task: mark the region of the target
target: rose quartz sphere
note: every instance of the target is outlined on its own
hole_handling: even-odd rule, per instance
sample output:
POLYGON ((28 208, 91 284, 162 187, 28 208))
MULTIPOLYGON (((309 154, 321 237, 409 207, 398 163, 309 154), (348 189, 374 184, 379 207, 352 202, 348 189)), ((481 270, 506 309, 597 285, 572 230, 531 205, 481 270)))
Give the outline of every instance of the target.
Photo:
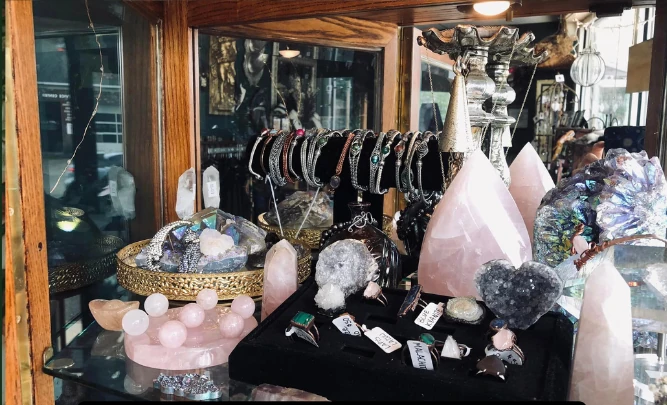
POLYGON ((144 308, 148 315, 155 317, 159 317, 165 314, 169 307, 169 302, 167 298, 162 294, 158 293, 154 293, 149 296, 144 303, 144 308))
POLYGON ((219 327, 223 337, 226 338, 238 338, 242 334, 244 327, 245 322, 242 316, 233 312, 231 312, 221 316, 219 322, 219 327))
POLYGON ((187 328, 183 323, 179 321, 172 320, 164 323, 160 328, 158 334, 158 338, 162 346, 169 348, 177 348, 183 345, 187 337, 187 328))
POLYGON ((242 295, 235 298, 232 302, 231 307, 231 311, 239 315, 244 319, 247 319, 251 317, 255 311, 255 303, 253 299, 246 295, 242 295))
POLYGON ((149 326, 149 318, 147 314, 143 311, 138 309, 128 311, 123 317, 122 320, 122 329, 128 334, 133 336, 137 336, 145 333, 149 326))
POLYGON ((182 308, 178 316, 178 318, 186 327, 190 328, 194 328, 199 326, 203 323, 205 316, 205 312, 203 308, 199 305, 195 303, 189 303, 182 308))
POLYGON ((245 322, 244 328, 240 336, 241 339, 245 338, 254 328, 258 326, 258 324, 257 320, 253 317, 246 319, 245 322))
POLYGON ((215 290, 209 289, 202 289, 197 295, 196 302, 205 310, 209 310, 213 308, 217 305, 218 300, 218 296, 215 290))

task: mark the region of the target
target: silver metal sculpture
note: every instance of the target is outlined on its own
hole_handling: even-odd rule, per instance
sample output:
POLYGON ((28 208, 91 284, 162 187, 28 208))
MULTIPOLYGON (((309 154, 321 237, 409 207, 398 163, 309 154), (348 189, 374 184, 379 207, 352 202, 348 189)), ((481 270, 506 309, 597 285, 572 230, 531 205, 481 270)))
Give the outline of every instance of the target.
POLYGON ((191 226, 194 224, 189 221, 175 221, 161 228, 154 236, 146 249, 147 261, 146 268, 152 271, 160 271, 159 262, 163 254, 163 245, 171 231, 182 226, 191 226))

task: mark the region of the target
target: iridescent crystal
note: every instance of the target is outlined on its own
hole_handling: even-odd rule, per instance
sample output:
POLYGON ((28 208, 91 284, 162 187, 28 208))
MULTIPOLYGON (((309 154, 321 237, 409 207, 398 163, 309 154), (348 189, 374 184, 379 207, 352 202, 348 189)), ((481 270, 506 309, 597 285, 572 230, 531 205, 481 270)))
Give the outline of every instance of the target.
MULTIPOLYGON (((649 234, 664 236, 667 228, 667 186, 664 173, 657 157, 649 159, 646 152, 634 153, 629 153, 623 149, 614 149, 609 151, 605 160, 605 165, 613 170, 613 174, 607 180, 600 197, 600 202, 597 207, 597 223, 600 228, 600 241, 609 240, 632 235, 649 234)), ((643 239, 632 242, 632 244, 641 245, 663 246, 662 242, 650 239, 643 239)))

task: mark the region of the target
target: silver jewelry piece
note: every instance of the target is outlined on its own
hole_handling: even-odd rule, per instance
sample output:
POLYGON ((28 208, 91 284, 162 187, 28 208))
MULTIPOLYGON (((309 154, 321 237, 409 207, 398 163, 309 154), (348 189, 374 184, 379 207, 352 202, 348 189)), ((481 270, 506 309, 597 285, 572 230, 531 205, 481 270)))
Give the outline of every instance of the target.
POLYGON ((293 153, 299 139, 303 138, 305 143, 306 134, 300 136, 295 135, 291 142, 289 147, 288 158, 288 170, 294 181, 300 181, 303 179, 293 170, 293 153))
POLYGON ((421 132, 415 132, 410 142, 406 158, 406 168, 404 169, 405 177, 404 176, 405 182, 404 186, 410 200, 414 200, 415 189, 412 183, 412 177, 413 173, 411 164, 416 148, 417 141, 421 140, 422 136, 421 132))
POLYGON ((422 185, 422 174, 423 158, 428 152, 428 143, 430 139, 434 138, 438 139, 436 135, 429 131, 428 131, 423 134, 421 141, 420 139, 418 146, 416 147, 417 151, 417 178, 419 194, 422 200, 426 204, 428 204, 426 197, 425 197, 422 185))
POLYGON ((181 258, 178 269, 179 273, 196 273, 198 263, 202 255, 200 248, 200 244, 199 235, 188 227, 181 241, 185 244, 185 251, 181 258))
POLYGON ((309 170, 309 175, 311 179, 316 187, 323 187, 324 185, 320 180, 315 174, 317 162, 321 153, 322 148, 326 145, 331 137, 340 137, 341 133, 338 131, 333 131, 323 134, 316 140, 315 145, 315 152, 310 165, 309 170))
POLYGON ((403 134, 397 145, 394 149, 396 158, 396 162, 395 164, 396 168, 395 173, 396 181, 396 185, 397 191, 403 193, 405 191, 401 184, 401 180, 400 171, 402 163, 402 157, 405 151, 405 144, 412 136, 412 132, 407 132, 409 133, 403 134))
POLYGON ((307 169, 308 155, 308 151, 309 143, 314 135, 318 132, 318 129, 312 129, 307 131, 303 141, 300 152, 301 156, 301 163, 302 177, 309 186, 311 183, 308 177, 307 169))
POLYGON ((386 135, 384 132, 380 132, 377 136, 376 142, 370 158, 370 167, 369 174, 370 172, 369 183, 369 189, 372 193, 376 193, 376 189, 375 180, 377 171, 380 163, 381 157, 381 152, 383 141, 386 135))
POLYGON ((186 226, 190 227, 194 224, 189 221, 175 221, 161 228, 154 236, 146 248, 147 263, 146 268, 152 271, 159 271, 160 269, 159 262, 163 254, 163 246, 169 233, 175 229, 182 226, 186 226))
POLYGON ((248 165, 249 171, 257 180, 262 180, 263 176, 253 171, 252 167, 254 156, 255 153, 258 146, 261 142, 262 140, 266 138, 266 134, 270 133, 269 132, 268 130, 262 132, 257 138, 255 142, 251 151, 248 165))
POLYGON ((269 158, 269 174, 273 183, 273 185, 277 187, 284 186, 287 182, 281 171, 281 160, 282 152, 286 138, 290 132, 281 130, 275 140, 270 153, 269 158))
POLYGON ((397 136, 401 135, 399 131, 394 130, 390 130, 386 136, 386 143, 382 147, 380 151, 380 158, 379 165, 377 169, 376 179, 374 183, 375 188, 374 191, 375 194, 384 194, 389 191, 386 189, 381 189, 381 181, 384 164, 386 157, 391 153, 393 142, 396 137, 397 136))
POLYGON ((349 156, 351 178, 351 182, 354 188, 359 191, 367 191, 369 188, 359 185, 358 180, 358 165, 365 138, 369 134, 373 135, 373 131, 369 130, 354 130, 356 134, 350 147, 349 156))

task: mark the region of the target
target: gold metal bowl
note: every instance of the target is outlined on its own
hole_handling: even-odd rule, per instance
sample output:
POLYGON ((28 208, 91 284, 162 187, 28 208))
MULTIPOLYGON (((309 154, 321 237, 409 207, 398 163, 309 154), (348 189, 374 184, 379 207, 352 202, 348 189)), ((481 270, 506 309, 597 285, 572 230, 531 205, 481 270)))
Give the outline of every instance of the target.
POLYGON ((111 235, 107 235, 100 238, 93 244, 91 248, 98 257, 93 259, 60 265, 54 268, 49 270, 48 281, 49 279, 49 293, 54 294, 66 291, 74 290, 104 279, 112 275, 115 271, 114 260, 114 256, 124 244, 122 239, 111 235))
MULTIPOLYGON (((195 301, 198 293, 204 289, 212 289, 217 291, 220 300, 230 300, 242 295, 247 295, 254 298, 262 296, 263 290, 263 269, 221 273, 209 273, 205 274, 193 273, 175 273, 145 270, 136 266, 135 257, 151 240, 143 240, 129 245, 119 251, 117 255, 117 262, 118 270, 117 274, 118 282, 122 287, 136 294, 143 296, 148 296, 154 293, 160 293, 166 296, 169 300, 186 301, 195 301)), ((310 249, 301 245, 305 253, 298 257, 298 279, 301 284, 311 273, 311 260, 310 249)), ((293 245, 298 243, 290 241, 293 245)))
MULTIPOLYGON (((287 228, 283 227, 283 232, 286 239, 296 240, 300 243, 311 249, 319 249, 319 246, 322 232, 330 228, 329 227, 303 228, 297 237, 298 228, 287 228)), ((263 213, 258 216, 258 226, 268 232, 273 232, 280 236, 280 227, 271 225, 266 221, 265 216, 268 213, 263 213)), ((392 218, 386 215, 383 215, 383 224, 382 229, 385 234, 389 236, 391 235, 391 230, 392 218)))

